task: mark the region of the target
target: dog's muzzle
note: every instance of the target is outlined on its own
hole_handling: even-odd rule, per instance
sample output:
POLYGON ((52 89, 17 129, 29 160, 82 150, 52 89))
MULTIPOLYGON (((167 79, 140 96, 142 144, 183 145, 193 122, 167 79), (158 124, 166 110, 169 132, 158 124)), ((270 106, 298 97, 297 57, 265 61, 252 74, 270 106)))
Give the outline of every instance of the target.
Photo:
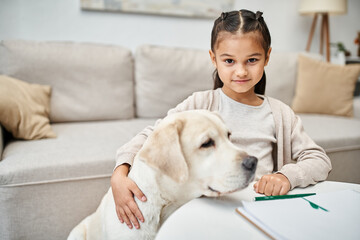
POLYGON ((252 156, 247 156, 244 160, 243 158, 242 167, 242 168, 246 170, 251 172, 255 172, 258 160, 256 157, 252 156))

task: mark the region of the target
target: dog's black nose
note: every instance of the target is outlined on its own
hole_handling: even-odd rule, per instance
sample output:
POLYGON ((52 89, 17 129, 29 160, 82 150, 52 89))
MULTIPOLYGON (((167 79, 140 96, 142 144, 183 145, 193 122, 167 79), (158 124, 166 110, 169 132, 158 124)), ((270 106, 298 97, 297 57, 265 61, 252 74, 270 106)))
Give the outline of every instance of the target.
POLYGON ((256 169, 257 164, 258 160, 256 157, 252 156, 248 156, 243 160, 242 165, 242 167, 246 169, 247 170, 251 171, 255 171, 256 169))

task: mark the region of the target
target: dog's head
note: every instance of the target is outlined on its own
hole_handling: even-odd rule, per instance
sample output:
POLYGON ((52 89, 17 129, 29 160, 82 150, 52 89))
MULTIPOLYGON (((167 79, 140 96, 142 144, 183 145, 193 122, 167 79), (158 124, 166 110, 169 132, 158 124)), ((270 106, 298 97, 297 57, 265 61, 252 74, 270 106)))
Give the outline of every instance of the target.
POLYGON ((197 189, 200 195, 215 196, 234 191, 245 187, 253 180, 257 162, 256 158, 250 156, 233 145, 230 141, 230 134, 219 114, 203 110, 193 110, 184 112, 173 114, 165 118, 156 128, 153 133, 148 139, 139 153, 142 160, 155 169, 166 175, 179 184, 184 185, 184 184, 191 185, 191 189, 197 189))

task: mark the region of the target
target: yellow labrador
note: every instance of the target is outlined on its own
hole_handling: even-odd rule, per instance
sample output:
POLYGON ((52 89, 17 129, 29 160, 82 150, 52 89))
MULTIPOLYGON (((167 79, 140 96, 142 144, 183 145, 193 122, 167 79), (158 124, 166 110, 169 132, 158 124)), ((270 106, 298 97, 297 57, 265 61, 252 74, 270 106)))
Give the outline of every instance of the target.
POLYGON ((163 119, 153 132, 137 155, 129 175, 144 193, 147 197, 147 202, 142 202, 135 199, 145 219, 139 230, 130 230, 126 224, 121 224, 117 216, 111 188, 106 194, 96 212, 86 218, 77 226, 71 232, 68 239, 105 239, 109 240, 116 239, 154 239, 161 224, 178 208, 187 202, 203 195, 212 197, 235 191, 246 187, 253 179, 257 163, 257 159, 248 155, 234 146, 229 139, 230 134, 224 123, 218 114, 203 110, 193 110, 170 115, 163 119))

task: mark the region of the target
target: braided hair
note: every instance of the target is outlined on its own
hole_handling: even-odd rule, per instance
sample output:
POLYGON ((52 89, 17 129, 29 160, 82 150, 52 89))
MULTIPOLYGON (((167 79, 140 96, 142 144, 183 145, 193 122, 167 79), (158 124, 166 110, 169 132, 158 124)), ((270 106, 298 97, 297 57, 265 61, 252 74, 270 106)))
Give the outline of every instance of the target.
MULTIPOLYGON (((266 24, 262 16, 262 12, 258 11, 255 13, 248 10, 243 9, 239 11, 223 12, 220 17, 215 20, 214 23, 211 35, 211 50, 215 53, 215 47, 217 43, 219 33, 224 31, 234 34, 240 31, 240 32, 244 34, 255 31, 259 32, 262 37, 261 43, 266 55, 271 45, 271 38, 270 33, 266 24)), ((255 93, 260 94, 265 94, 266 82, 266 76, 265 70, 261 79, 255 86, 255 93)), ((216 89, 223 86, 223 83, 220 78, 216 68, 213 74, 214 82, 214 89, 216 89)))

